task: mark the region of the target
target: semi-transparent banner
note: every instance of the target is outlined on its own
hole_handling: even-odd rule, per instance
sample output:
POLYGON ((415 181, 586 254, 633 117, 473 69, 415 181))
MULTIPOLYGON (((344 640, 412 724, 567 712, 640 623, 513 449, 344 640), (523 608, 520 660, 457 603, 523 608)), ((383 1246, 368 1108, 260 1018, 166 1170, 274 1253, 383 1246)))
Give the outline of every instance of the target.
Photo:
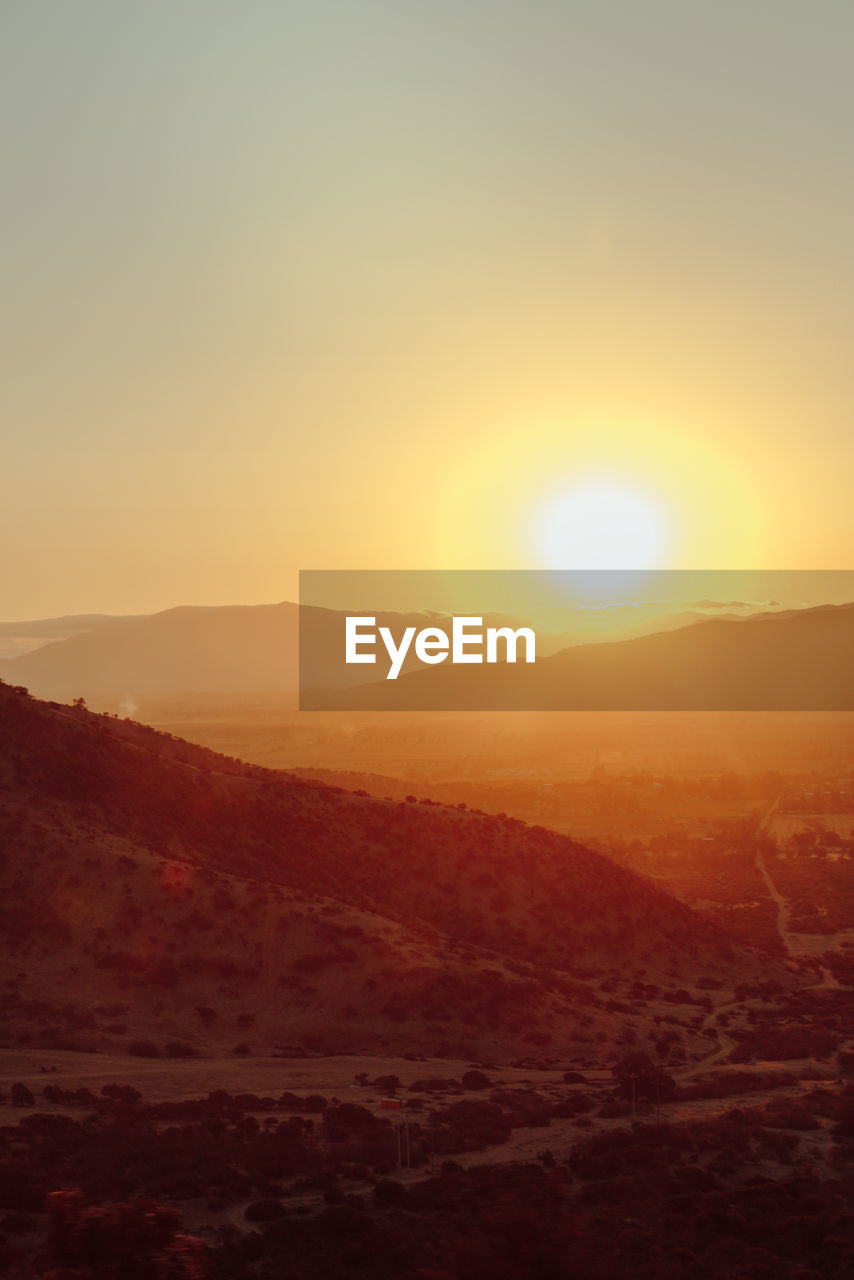
POLYGON ((588 571, 303 571, 300 576, 300 705, 302 710, 854 710, 854 571, 588 571))

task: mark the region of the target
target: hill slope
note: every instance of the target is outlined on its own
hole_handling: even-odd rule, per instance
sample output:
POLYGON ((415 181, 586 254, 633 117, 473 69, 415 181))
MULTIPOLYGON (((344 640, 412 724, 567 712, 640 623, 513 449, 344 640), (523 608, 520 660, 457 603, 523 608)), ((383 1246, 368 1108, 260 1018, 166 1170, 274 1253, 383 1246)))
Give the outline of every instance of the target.
POLYGON ((768 977, 768 962, 735 947, 720 932, 644 880, 562 836, 515 821, 436 805, 387 802, 241 764, 127 721, 37 702, 0 685, 0 832, 7 987, 12 996, 6 1039, 60 1038, 98 1048, 109 1035, 188 1043, 203 1051, 233 1047, 239 1040, 269 1052, 271 1045, 513 1056, 526 1050, 593 1055, 622 1038, 648 1038, 654 1015, 668 1018, 667 1046, 691 1051, 702 1016, 697 985, 727 988, 768 977))

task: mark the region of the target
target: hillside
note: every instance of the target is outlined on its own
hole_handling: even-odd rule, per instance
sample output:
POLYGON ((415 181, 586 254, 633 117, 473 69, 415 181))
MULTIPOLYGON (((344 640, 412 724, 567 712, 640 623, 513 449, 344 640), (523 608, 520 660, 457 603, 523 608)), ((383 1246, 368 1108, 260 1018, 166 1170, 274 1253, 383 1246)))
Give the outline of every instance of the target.
POLYGON ((35 701, 0 685, 0 826, 7 993, 6 1041, 120 1047, 140 1038, 210 1052, 246 1045, 255 1053, 279 1046, 331 1051, 377 1049, 506 1057, 534 1051, 600 1057, 616 1044, 656 1037, 664 1053, 695 1054, 709 991, 786 976, 638 876, 560 835, 510 819, 426 803, 384 801, 233 761, 131 722, 35 701))

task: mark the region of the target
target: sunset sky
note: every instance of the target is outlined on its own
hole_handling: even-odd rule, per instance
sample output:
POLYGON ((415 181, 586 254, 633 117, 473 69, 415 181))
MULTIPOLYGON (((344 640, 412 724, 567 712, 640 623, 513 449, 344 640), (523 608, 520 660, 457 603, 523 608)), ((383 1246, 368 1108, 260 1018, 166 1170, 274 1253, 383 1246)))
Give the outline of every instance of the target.
POLYGON ((296 597, 298 569, 635 567, 848 569, 854 566, 854 174, 849 130, 854 113, 854 7, 839 2, 643 0, 311 0, 34 0, 5 6, 0 23, 4 333, 0 619, 89 611, 142 612, 182 603, 250 603, 296 597))

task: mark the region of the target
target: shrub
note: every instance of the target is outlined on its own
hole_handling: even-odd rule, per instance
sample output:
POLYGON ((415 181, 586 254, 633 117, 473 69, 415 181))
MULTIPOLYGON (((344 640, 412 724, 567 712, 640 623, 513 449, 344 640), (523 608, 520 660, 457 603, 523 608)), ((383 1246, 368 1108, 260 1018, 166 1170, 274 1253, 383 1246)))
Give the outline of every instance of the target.
POLYGON ((404 1204, 407 1198, 407 1190, 401 1183, 388 1179, 382 1179, 375 1186, 373 1192, 374 1203, 379 1207, 398 1207, 404 1204))
POLYGON ((490 1087, 492 1082, 485 1074, 477 1070, 469 1070, 462 1075, 462 1085, 464 1089, 471 1090, 482 1090, 490 1087))
POLYGON ((198 1052, 193 1046, 179 1042, 170 1041, 165 1046, 165 1052, 167 1057, 174 1058, 189 1058, 198 1056, 198 1052))
POLYGON ((281 1218, 285 1212, 285 1207, 279 1199, 268 1198, 263 1200, 256 1201, 248 1205, 244 1214, 246 1220, 252 1222, 269 1222, 281 1218))
POLYGON ((160 1052, 156 1044, 151 1041, 145 1040, 133 1040, 128 1046, 127 1051, 129 1055, 151 1058, 159 1058, 160 1052))
POLYGON ((16 1107, 33 1106, 35 1101, 34 1096, 27 1086, 20 1082, 17 1082, 12 1085, 10 1092, 10 1100, 12 1105, 16 1107))

